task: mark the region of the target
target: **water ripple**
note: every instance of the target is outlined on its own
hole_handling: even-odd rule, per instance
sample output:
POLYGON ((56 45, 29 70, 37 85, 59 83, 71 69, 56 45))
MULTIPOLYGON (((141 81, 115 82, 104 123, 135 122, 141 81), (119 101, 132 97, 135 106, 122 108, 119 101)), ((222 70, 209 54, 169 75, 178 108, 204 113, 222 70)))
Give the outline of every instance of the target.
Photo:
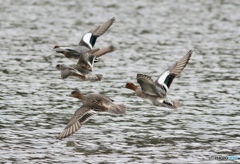
POLYGON ((239 11, 239 2, 211 1, 199 1, 195 2, 183 1, 138 1, 134 3, 126 1, 81 1, 77 2, 63 1, 30 1, 22 0, 17 2, 7 1, 0 6, 1 18, 0 45, 1 49, 0 72, 1 79, 0 86, 0 132, 1 162, 12 163, 80 163, 135 163, 222 163, 208 158, 213 155, 239 155, 240 120, 239 113, 240 102, 239 55, 240 18, 239 11), (59 63, 72 64, 69 60, 51 50, 54 45, 73 46, 77 44, 83 33, 115 15, 116 21, 107 33, 98 39, 96 46, 101 47, 113 44, 117 50, 103 57, 104 63, 96 63, 95 71, 104 75, 103 81, 96 83, 81 82, 74 79, 61 80, 59 72, 53 68, 59 63), (186 53, 190 48, 194 51, 192 58, 180 77, 176 79, 171 87, 169 96, 174 99, 180 99, 182 106, 176 110, 154 107, 146 103, 136 96, 129 90, 123 87, 128 80, 136 83, 136 73, 143 73, 150 74, 154 80, 167 68, 186 53), (66 96, 75 88, 79 88, 84 93, 99 93, 107 95, 119 103, 124 102, 128 107, 126 115, 118 116, 106 113, 101 113, 95 116, 75 134, 65 140, 59 141, 55 138, 62 130, 71 116, 81 103, 66 96))

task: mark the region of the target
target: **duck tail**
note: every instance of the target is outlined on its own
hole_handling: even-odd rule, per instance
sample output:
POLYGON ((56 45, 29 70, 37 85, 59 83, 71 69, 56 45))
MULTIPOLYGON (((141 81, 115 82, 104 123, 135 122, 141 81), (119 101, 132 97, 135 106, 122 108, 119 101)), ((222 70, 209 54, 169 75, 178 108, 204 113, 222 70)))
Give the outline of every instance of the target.
POLYGON ((173 107, 176 109, 181 106, 181 104, 179 100, 173 100, 173 107))
POLYGON ((99 81, 101 81, 103 76, 102 74, 90 74, 92 75, 88 75, 87 79, 92 82, 99 81))
POLYGON ((98 79, 98 81, 101 81, 103 77, 103 75, 101 74, 96 74, 96 75, 98 79))
POLYGON ((172 100, 167 98, 167 99, 164 100, 162 105, 165 107, 172 108, 172 109, 176 109, 181 106, 181 104, 179 100, 172 100))
POLYGON ((115 104, 111 109, 110 107, 109 112, 116 114, 125 114, 126 112, 126 106, 123 104, 115 104))

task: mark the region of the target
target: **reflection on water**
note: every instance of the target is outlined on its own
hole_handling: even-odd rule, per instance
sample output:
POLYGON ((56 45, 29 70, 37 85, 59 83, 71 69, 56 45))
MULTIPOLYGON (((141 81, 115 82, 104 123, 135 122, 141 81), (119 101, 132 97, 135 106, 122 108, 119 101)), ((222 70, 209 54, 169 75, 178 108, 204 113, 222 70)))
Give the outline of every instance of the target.
POLYGON ((0 156, 2 162, 80 163, 149 163, 185 163, 189 162, 200 163, 220 163, 216 160, 209 160, 209 156, 216 155, 235 155, 240 156, 239 146, 240 122, 239 112, 240 102, 239 74, 240 70, 239 44, 240 28, 239 30, 240 16, 238 10, 240 4, 236 2, 220 1, 200 1, 196 2, 180 1, 143 1, 134 3, 113 1, 109 2, 95 1, 68 2, 50 1, 22 1, 8 1, 1 5, 0 9, 1 13, 0 21, 1 25, 0 38, 1 55, 0 105, 0 156), (61 80, 59 71, 52 68, 58 63, 73 64, 68 60, 50 50, 54 45, 73 46, 77 44, 83 33, 106 20, 116 15, 116 21, 107 33, 100 37, 96 43, 96 47, 101 47, 113 44, 118 50, 103 57, 104 63, 96 63, 95 71, 104 75, 103 81, 99 83, 80 82, 74 79, 61 80), (185 54, 189 49, 193 49, 194 53, 192 58, 180 77, 176 79, 171 87, 169 96, 182 102, 183 106, 176 110, 150 106, 135 96, 130 90, 122 88, 128 80, 136 83, 136 73, 145 73, 151 75, 154 79, 173 63, 185 54), (101 113, 95 116, 75 134, 65 140, 59 141, 55 137, 62 131, 71 115, 81 105, 78 101, 65 96, 75 88, 79 88, 84 93, 102 93, 112 98, 117 102, 123 102, 128 106, 127 115, 117 116, 106 113, 101 113))

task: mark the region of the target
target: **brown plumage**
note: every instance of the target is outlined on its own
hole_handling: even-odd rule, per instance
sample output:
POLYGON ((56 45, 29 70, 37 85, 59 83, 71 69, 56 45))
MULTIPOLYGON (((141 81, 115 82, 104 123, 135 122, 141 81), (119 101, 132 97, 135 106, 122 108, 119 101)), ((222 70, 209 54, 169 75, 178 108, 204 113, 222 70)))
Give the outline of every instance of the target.
POLYGON ((62 139, 67 137, 71 135, 81 128, 82 125, 90 119, 93 115, 98 113, 99 112, 108 112, 116 114, 125 114, 126 110, 126 108, 124 104, 117 104, 113 103, 113 100, 103 95, 99 94, 93 94, 83 95, 79 90, 75 90, 68 96, 74 97, 80 100, 83 104, 74 114, 63 131, 58 137, 58 139, 62 139))

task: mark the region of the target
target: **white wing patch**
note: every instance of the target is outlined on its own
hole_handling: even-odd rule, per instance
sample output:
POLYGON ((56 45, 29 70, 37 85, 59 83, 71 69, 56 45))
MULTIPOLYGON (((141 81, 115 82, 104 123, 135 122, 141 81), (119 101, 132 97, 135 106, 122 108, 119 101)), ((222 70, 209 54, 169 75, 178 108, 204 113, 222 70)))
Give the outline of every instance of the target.
POLYGON ((157 101, 162 104, 164 101, 165 100, 161 98, 159 99, 158 97, 157 101))
POLYGON ((93 48, 91 44, 90 41, 90 40, 92 36, 92 33, 86 33, 83 37, 84 44, 85 42, 89 47, 92 51, 93 48))
POLYGON ((157 82, 161 85, 163 85, 166 78, 169 74, 170 72, 169 71, 165 71, 158 79, 157 82))
POLYGON ((165 71, 158 79, 158 81, 157 79, 158 84, 162 85, 166 90, 166 93, 168 91, 168 87, 167 86, 164 82, 169 74, 170 74, 170 71, 165 71))

